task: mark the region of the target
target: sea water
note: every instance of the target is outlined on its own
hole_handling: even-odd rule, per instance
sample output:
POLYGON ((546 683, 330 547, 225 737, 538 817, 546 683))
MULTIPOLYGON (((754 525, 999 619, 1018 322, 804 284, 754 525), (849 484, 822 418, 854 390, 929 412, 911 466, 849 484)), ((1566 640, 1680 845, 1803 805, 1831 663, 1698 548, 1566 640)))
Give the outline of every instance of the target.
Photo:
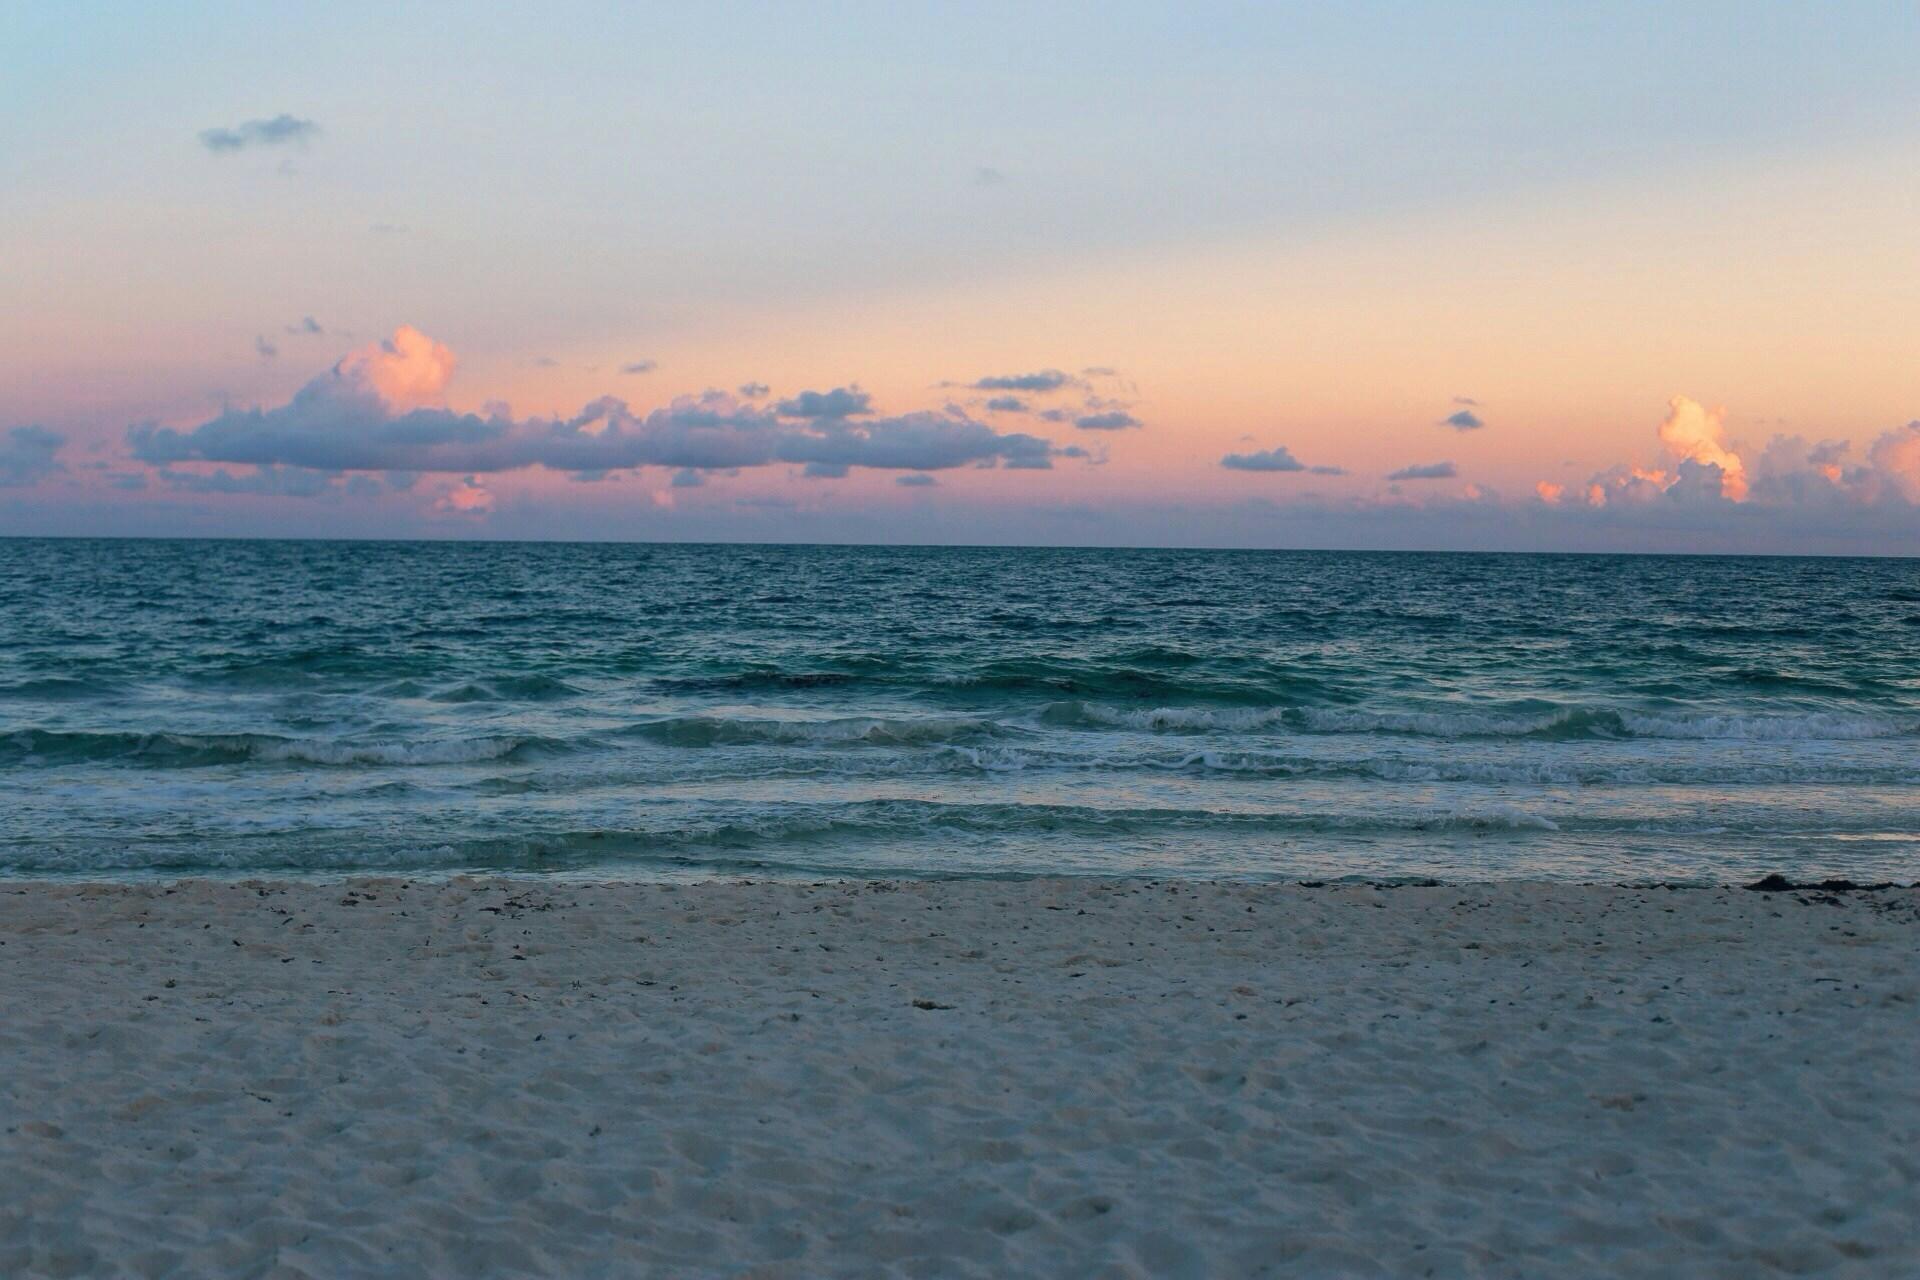
POLYGON ((0 540, 0 876, 503 871, 621 876, 1117 875, 1245 878, 1735 880, 1764 875, 1920 878, 1920 561, 1446 554, 472 543, 0 540))

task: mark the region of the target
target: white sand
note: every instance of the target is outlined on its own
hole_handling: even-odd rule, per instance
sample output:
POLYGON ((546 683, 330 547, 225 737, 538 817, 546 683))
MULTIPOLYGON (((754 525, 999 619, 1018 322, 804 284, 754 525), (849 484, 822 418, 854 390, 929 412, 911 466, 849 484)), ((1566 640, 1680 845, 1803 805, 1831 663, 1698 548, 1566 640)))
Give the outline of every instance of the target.
POLYGON ((1806 895, 1538 886, 1302 889, 1047 882, 838 885, 592 886, 514 881, 0 888, 0 1274, 279 1275, 1359 1275, 1920 1276, 1920 893, 1806 895))

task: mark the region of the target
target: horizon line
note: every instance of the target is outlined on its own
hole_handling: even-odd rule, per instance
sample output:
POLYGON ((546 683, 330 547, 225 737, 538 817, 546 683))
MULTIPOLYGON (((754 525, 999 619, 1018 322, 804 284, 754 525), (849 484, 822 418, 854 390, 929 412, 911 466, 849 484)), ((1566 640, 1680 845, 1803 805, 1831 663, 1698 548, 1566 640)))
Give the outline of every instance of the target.
POLYGON ((228 534, 44 534, 0 533, 0 543, 35 541, 313 543, 366 545, 611 546, 879 550, 1172 552, 1265 555, 1383 555, 1775 560, 1865 560, 1920 561, 1920 553, 1882 552, 1726 552, 1692 551, 1411 548, 1401 547, 1249 547, 1214 545, 1180 546, 1157 544, 894 542, 610 538, 444 537, 299 536, 228 534))

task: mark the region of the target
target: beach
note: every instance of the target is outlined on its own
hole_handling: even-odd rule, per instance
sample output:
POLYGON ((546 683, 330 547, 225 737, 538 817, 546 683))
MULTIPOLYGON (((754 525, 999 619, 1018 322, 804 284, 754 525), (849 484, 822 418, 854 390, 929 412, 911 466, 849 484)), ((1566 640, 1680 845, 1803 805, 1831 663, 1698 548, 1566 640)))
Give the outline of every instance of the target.
POLYGON ((459 878, 0 884, 0 1274, 234 1275, 1163 1276, 1914 1275, 1920 1256, 1920 893, 1548 884, 1275 886, 1110 880, 626 883, 459 878))

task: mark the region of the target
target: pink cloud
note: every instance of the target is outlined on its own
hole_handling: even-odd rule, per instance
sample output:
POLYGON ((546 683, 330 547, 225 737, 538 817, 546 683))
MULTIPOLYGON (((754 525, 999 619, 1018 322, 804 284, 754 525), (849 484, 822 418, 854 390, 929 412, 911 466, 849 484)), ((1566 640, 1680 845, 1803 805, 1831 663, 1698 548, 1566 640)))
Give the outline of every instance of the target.
POLYGON ((1920 503, 1920 420, 1880 436, 1869 450, 1870 465, 1890 482, 1908 502, 1920 503))
POLYGON ((403 325, 388 339, 365 346, 342 358, 334 367, 335 375, 373 391, 393 411, 438 406, 458 363, 451 349, 411 326, 403 325))
MULTIPOLYGON (((1656 434, 1677 463, 1670 469, 1618 464, 1589 478, 1580 497, 1587 507, 1602 508, 1624 504, 1730 502, 1774 508, 1804 504, 1836 502, 1872 506, 1887 502, 1920 504, 1920 421, 1882 434, 1871 444, 1865 465, 1845 464, 1850 447, 1843 439, 1810 444, 1799 436, 1776 436, 1748 462, 1726 442, 1723 409, 1707 409, 1685 396, 1675 396, 1656 434)), ((1543 504, 1560 506, 1566 487, 1542 480, 1534 488, 1543 504)))
POLYGON ((483 515, 493 510, 496 496, 473 476, 468 476, 459 483, 443 492, 435 502, 434 510, 446 514, 469 516, 483 515))
POLYGON ((1659 438, 1676 460, 1694 462, 1720 468, 1720 495, 1734 501, 1744 501, 1749 493, 1743 461, 1726 446, 1724 424, 1725 410, 1720 408, 1708 409, 1688 397, 1676 395, 1669 401, 1669 414, 1658 430, 1659 438))

